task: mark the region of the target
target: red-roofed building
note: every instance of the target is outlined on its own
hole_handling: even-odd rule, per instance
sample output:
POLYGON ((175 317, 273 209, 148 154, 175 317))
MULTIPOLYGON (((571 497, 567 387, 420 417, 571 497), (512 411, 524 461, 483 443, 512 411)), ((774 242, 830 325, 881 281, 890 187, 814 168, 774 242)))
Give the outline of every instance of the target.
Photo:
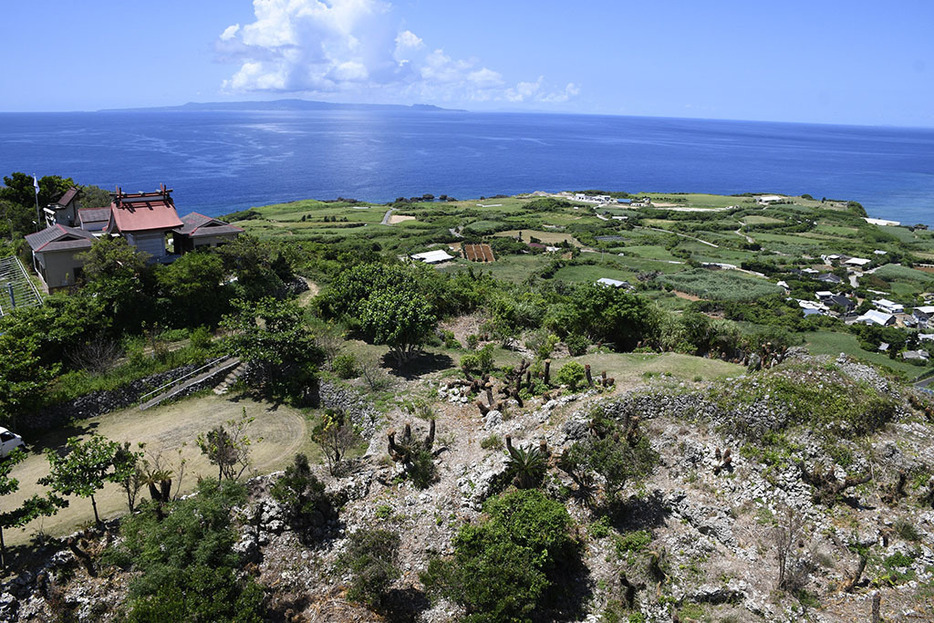
POLYGON ((78 258, 79 255, 90 250, 94 239, 92 234, 83 230, 59 224, 55 224, 47 229, 24 236, 33 253, 33 267, 43 282, 45 291, 52 292, 58 289, 73 286, 80 277, 84 261, 78 258))
POLYGON ((236 239, 244 230, 238 227, 219 220, 196 213, 191 213, 181 218, 185 225, 174 230, 174 251, 181 254, 205 247, 214 247, 236 239))
POLYGON ((177 213, 171 195, 171 190, 162 185, 158 191, 150 193, 123 193, 119 187, 113 195, 110 219, 105 231, 110 234, 118 234, 124 236, 129 244, 138 250, 151 256, 151 261, 172 261, 166 249, 166 235, 176 229, 184 225, 177 213))

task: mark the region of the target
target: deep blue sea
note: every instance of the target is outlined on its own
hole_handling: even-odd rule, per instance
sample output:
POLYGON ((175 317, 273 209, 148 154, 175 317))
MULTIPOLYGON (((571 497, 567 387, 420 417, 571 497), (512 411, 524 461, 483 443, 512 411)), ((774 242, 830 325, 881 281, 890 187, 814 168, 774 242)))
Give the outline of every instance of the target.
POLYGON ((310 198, 328 199, 340 196, 379 202, 426 193, 466 198, 525 192, 595 189, 632 191, 802 194, 860 201, 872 216, 904 222, 934 224, 934 129, 889 128, 629 117, 408 110, 319 110, 311 111, 138 111, 79 113, 0 113, 0 174, 21 171, 40 176, 56 174, 112 190, 117 184, 126 191, 155 190, 161 182, 172 188, 179 212, 198 211, 214 216, 253 206, 310 198))

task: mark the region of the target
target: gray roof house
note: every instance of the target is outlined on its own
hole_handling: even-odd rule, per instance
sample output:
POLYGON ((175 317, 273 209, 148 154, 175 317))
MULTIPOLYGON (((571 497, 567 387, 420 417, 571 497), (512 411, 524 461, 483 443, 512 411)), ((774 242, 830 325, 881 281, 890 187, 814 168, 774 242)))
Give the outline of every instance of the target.
POLYGON ((90 251, 94 238, 93 234, 83 230, 59 224, 55 224, 47 229, 25 236, 26 241, 32 249, 34 269, 39 276, 46 292, 50 292, 75 285, 76 281, 80 278, 84 263, 84 259, 79 259, 80 254, 90 251))

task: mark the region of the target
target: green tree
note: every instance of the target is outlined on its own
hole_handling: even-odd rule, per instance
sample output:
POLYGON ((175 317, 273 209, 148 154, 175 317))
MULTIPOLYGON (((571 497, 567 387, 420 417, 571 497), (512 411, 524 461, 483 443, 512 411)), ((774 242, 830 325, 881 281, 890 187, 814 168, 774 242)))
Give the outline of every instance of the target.
POLYGON ((433 559, 421 579, 433 596, 444 596, 466 607, 468 623, 492 623, 502 621, 527 621, 537 618, 544 619, 545 608, 562 598, 567 573, 580 565, 579 548, 571 533, 572 521, 563 505, 547 498, 535 488, 513 492, 488 500, 484 509, 487 516, 478 523, 462 527, 454 540, 454 554, 452 559, 433 559))
POLYGON ((147 264, 147 254, 140 253, 123 238, 105 238, 95 240, 90 250, 80 256, 84 261, 85 282, 84 295, 97 297, 103 306, 103 313, 111 319, 116 330, 121 331, 136 329, 151 316, 151 305, 150 301, 152 268, 147 264))
MULTIPOLYGON (((42 496, 36 494, 26 500, 17 508, 0 512, 0 568, 6 569, 6 551, 3 531, 7 528, 24 526, 37 517, 54 515, 60 508, 67 506, 67 502, 58 496, 53 494, 42 496)), ((27 454, 17 447, 0 462, 0 496, 5 496, 16 492, 19 487, 19 481, 11 475, 13 468, 27 458, 27 454)))
POLYGON ((236 480, 251 466, 250 453, 250 448, 252 441, 246 434, 246 427, 255 420, 251 417, 247 417, 245 407, 239 420, 229 420, 226 426, 217 426, 206 433, 200 434, 197 438, 198 447, 211 463, 217 466, 219 471, 218 480, 236 480))
POLYGON ((78 437, 70 437, 66 443, 67 454, 62 455, 52 448, 46 449, 46 456, 50 465, 50 474, 40 479, 39 483, 49 486, 57 493, 64 495, 76 495, 80 497, 90 498, 94 512, 95 522, 101 524, 94 494, 103 488, 104 484, 112 479, 114 471, 114 460, 120 447, 119 443, 96 434, 83 441, 78 437))
POLYGON ((120 525, 124 540, 118 555, 132 564, 137 574, 131 583, 129 621, 142 623, 174 621, 260 623, 265 615, 263 591, 248 574, 243 576, 237 572, 242 561, 232 547, 238 538, 230 519, 232 507, 246 503, 246 492, 241 484, 230 481, 220 483, 212 478, 199 481, 197 495, 170 505, 168 514, 162 515, 153 504, 146 504, 140 513, 125 517, 120 525))
POLYGON ((269 296, 255 302, 237 300, 233 302, 236 313, 225 317, 222 325, 228 330, 231 350, 253 369, 255 383, 270 395, 277 398, 290 397, 302 402, 308 395, 317 377, 318 366, 324 359, 324 354, 316 344, 303 319, 302 310, 293 302, 281 302, 269 296))
POLYGON ((114 469, 108 480, 117 484, 123 489, 127 497, 128 511, 134 513, 138 493, 146 483, 143 460, 143 444, 138 444, 138 450, 132 450, 130 442, 124 442, 115 452, 113 462, 114 469))
POLYGON ((388 290, 371 294, 359 307, 359 319, 362 332, 372 343, 387 345, 400 367, 409 361, 432 332, 438 321, 429 303, 412 292, 388 290))
MULTIPOLYGON (((7 218, 12 222, 14 232, 23 235, 36 231, 37 227, 34 223, 37 219, 36 208, 36 195, 34 185, 33 176, 22 172, 15 172, 8 176, 3 176, 4 186, 0 188, 0 201, 7 202, 7 218)), ((58 199, 76 183, 71 179, 55 175, 39 177, 38 205, 40 209, 58 199)), ((44 215, 38 229, 44 228, 44 215)))
POLYGON ((615 502, 627 482, 644 477, 651 472, 658 461, 658 455, 651 447, 647 439, 638 432, 635 418, 628 419, 624 425, 603 414, 596 414, 591 423, 591 435, 582 441, 575 442, 563 453, 559 461, 559 467, 568 473, 580 485, 589 487, 593 474, 599 475, 604 482, 606 495, 610 502, 615 502))
POLYGON ((338 472, 342 460, 346 452, 357 442, 358 438, 351 423, 343 410, 326 409, 319 422, 312 431, 312 439, 321 447, 325 454, 330 473, 334 475, 338 472))
POLYGON ((658 311, 648 300, 620 289, 606 287, 594 284, 589 284, 576 288, 570 302, 558 309, 550 322, 554 331, 563 337, 573 333, 587 336, 594 342, 612 343, 618 351, 630 351, 640 342, 653 339, 658 326, 658 311))
POLYGON ((27 327, 17 325, 0 335, 0 422, 12 428, 17 428, 23 417, 32 412, 41 404, 44 392, 61 367, 58 363, 44 363, 41 358, 41 343, 38 335, 29 332, 27 327))
POLYGON ((211 252, 206 251, 185 254, 170 264, 158 267, 155 274, 163 308, 162 316, 174 326, 196 326, 206 324, 215 325, 229 308, 228 287, 223 283, 226 273, 221 257, 211 252))

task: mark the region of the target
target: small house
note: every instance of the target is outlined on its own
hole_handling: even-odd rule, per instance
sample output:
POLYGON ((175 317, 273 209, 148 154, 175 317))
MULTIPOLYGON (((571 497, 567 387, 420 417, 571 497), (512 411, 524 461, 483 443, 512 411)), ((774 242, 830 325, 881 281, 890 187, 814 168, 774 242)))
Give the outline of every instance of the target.
POLYGON ((766 206, 778 203, 785 201, 786 197, 778 195, 761 195, 756 197, 756 203, 759 205, 766 206))
POLYGON ((193 251, 200 248, 216 247, 234 240, 245 230, 239 227, 231 225, 218 219, 205 216, 199 213, 193 212, 181 218, 183 225, 173 230, 173 245, 175 253, 181 254, 193 251))
POLYGON ((907 350, 902 353, 902 359, 909 361, 917 361, 926 362, 929 358, 929 353, 924 350, 907 350))
POLYGON ((51 227, 57 224, 61 224, 70 227, 77 225, 77 202, 80 191, 77 187, 72 187, 67 191, 55 202, 47 206, 43 210, 45 215, 47 226, 51 227))
POLYGON ((889 313, 885 313, 877 310, 869 310, 864 314, 856 318, 856 322, 869 325, 874 324, 880 326, 893 326, 896 321, 895 315, 889 313))
POLYGON ((628 289, 632 287, 628 282, 604 277, 597 280, 595 284, 607 287, 628 289))
POLYGON ((816 279, 821 282, 830 284, 837 285, 842 283, 842 279, 838 275, 831 273, 825 273, 819 275, 816 279))
POLYGON ((91 249, 94 238, 92 234, 81 229, 56 224, 41 231, 24 236, 32 251, 34 270, 42 281, 44 290, 50 293, 62 288, 73 286, 82 275, 84 260, 80 256, 91 249))
POLYGON ((824 302, 831 307, 836 306, 841 307, 846 313, 856 308, 856 303, 844 295, 836 294, 830 297, 824 302))
POLYGON ((854 268, 863 268, 868 265, 871 264, 872 260, 863 258, 853 257, 843 262, 846 266, 854 268))
POLYGON ((902 304, 896 303, 886 299, 872 300, 873 305, 878 309, 889 314, 899 314, 904 313, 904 307, 902 304))
POLYGON ((934 314, 934 306, 920 306, 914 308, 913 314, 916 319, 920 322, 927 323, 931 318, 934 314))

